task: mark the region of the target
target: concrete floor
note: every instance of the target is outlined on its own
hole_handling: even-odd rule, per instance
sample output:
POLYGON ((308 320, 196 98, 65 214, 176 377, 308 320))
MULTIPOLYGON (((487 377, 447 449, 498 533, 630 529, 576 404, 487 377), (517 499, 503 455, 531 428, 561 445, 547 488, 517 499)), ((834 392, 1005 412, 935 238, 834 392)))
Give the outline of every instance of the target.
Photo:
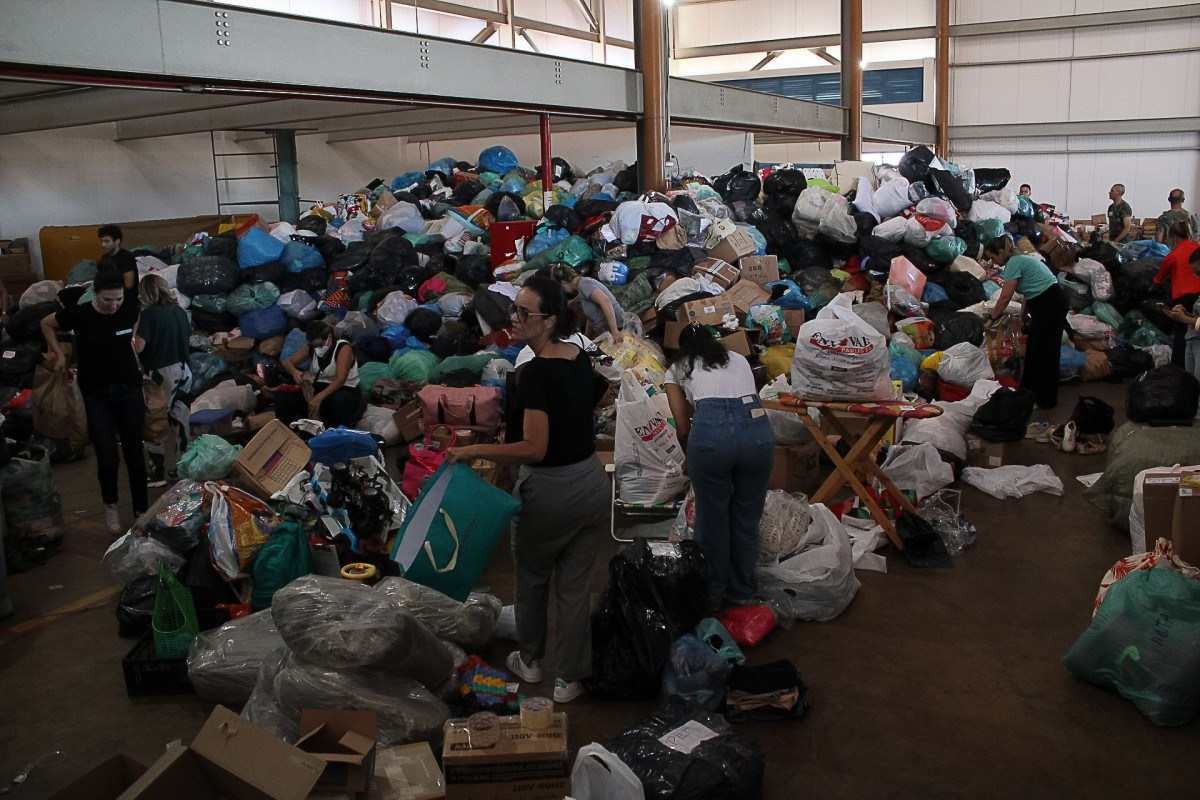
MULTIPOLYGON (((1086 626, 1098 582, 1108 566, 1128 552, 1127 536, 1105 527, 1073 476, 1102 470, 1105 458, 1066 455, 1030 441, 1013 445, 1010 463, 1050 463, 1066 486, 1063 498, 1040 494, 1003 503, 966 487, 963 509, 979 530, 978 543, 959 558, 951 571, 915 570, 893 555, 888 574, 861 573, 862 588, 848 611, 831 623, 807 623, 776 632, 749 656, 755 664, 787 656, 797 664, 811 690, 813 708, 806 718, 791 723, 745 725, 741 729, 758 740, 766 753, 767 798, 818 797, 874 798, 1194 796, 1200 723, 1181 729, 1157 729, 1120 697, 1077 681, 1061 666, 1061 656, 1086 626)), ((132 643, 117 637, 111 579, 99 561, 107 542, 90 460, 57 468, 70 533, 61 553, 44 566, 9 580, 18 616, 0 624, 0 793, 19 769, 41 758, 24 785, 11 788, 13 798, 40 798, 117 751, 151 762, 171 739, 191 739, 210 709, 193 696, 132 700, 125 696, 120 661, 132 643), (46 619, 48 613, 81 603, 86 608, 46 619)), ((650 704, 581 702, 569 706, 572 747, 611 737, 648 712, 650 704)), ((1123 410, 1123 386, 1066 387, 1055 420, 1065 420, 1080 393, 1099 395, 1123 410)), ((510 602, 513 579, 505 548, 498 551, 484 580, 510 602)), ((593 575, 593 590, 603 590, 605 559, 593 575)), ((499 642, 485 655, 499 665, 506 649, 499 642)))

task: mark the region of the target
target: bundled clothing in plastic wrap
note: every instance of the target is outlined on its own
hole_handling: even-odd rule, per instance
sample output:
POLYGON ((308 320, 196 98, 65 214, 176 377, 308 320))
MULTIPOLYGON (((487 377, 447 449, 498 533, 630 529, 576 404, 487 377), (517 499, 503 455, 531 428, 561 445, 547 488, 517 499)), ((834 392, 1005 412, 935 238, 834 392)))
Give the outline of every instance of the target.
POLYGON ((188 674, 192 687, 201 699, 226 705, 241 705, 248 700, 255 686, 264 661, 283 646, 283 641, 276 628, 270 611, 262 611, 231 621, 215 629, 201 632, 193 642, 188 657, 188 674))
POLYGON ((1108 523, 1123 530, 1127 529, 1135 479, 1141 471, 1168 464, 1200 464, 1200 427, 1157 427, 1128 421, 1110 434, 1105 468, 1101 478, 1084 493, 1102 510, 1108 523))
POLYGON ((383 579, 375 590, 395 602, 415 617, 440 638, 447 639, 468 649, 480 649, 491 640, 502 608, 500 600, 493 595, 482 593, 472 593, 461 603, 436 590, 399 577, 383 579))

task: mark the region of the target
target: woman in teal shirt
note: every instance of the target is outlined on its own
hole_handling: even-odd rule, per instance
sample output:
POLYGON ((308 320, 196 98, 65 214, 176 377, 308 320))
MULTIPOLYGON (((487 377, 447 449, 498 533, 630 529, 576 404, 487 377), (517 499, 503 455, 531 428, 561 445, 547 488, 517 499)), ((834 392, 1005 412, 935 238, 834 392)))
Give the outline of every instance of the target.
POLYGON ((984 256, 1003 269, 1004 286, 991 313, 992 320, 1000 319, 1015 292, 1020 292, 1025 300, 1025 309, 1030 321, 1021 386, 1033 392, 1038 408, 1053 409, 1057 403, 1059 376, 1060 348, 1068 310, 1066 298, 1053 272, 1043 261, 1031 256, 1015 254, 1012 240, 1008 235, 990 240, 985 247, 984 256))

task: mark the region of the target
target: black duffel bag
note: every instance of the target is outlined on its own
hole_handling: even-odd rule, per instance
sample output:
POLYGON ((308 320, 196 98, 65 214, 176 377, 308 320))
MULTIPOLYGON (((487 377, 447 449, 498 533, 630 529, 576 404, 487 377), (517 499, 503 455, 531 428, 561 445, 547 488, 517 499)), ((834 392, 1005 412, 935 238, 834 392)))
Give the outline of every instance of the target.
POLYGON ((188 297, 205 294, 229 294, 239 283, 239 268, 231 259, 221 256, 199 256, 180 265, 177 275, 177 289, 188 297))
POLYGON ((1130 383, 1127 398, 1127 416, 1131 421, 1160 425, 1191 425, 1195 417, 1200 400, 1200 381, 1181 367, 1168 365, 1147 371, 1130 383))
POLYGON ((1003 388, 998 390, 976 411, 970 426, 970 431, 990 442, 1015 442, 1023 439, 1035 405, 1035 396, 1032 391, 1025 389, 1014 390, 1003 388))
POLYGON ((959 312, 946 316, 937 322, 935 330, 935 349, 940 350, 945 350, 954 345, 966 341, 978 347, 983 346, 984 334, 984 328, 982 320, 974 314, 967 312, 959 312))

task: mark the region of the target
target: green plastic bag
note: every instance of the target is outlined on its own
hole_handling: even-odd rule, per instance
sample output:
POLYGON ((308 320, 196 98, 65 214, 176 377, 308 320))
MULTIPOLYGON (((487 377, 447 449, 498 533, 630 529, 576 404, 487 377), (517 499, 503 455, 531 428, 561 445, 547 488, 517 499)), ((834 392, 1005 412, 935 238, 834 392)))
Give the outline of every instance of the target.
POLYGON ((1147 347, 1159 344, 1171 344, 1171 339, 1152 323, 1139 311, 1134 310, 1128 313, 1118 329, 1118 334, 1130 344, 1135 347, 1147 347))
POLYGON ((181 477, 199 481, 223 479, 228 475, 242 447, 233 445, 217 435, 205 434, 192 441, 178 461, 177 469, 181 477))
POLYGON ((963 240, 955 236, 941 237, 933 239, 925 249, 926 255, 934 261, 945 264, 952 262, 959 256, 964 254, 967 246, 963 240))
POLYGON ((1156 725, 1173 726, 1188 724, 1200 711, 1200 581, 1186 576, 1165 562, 1147 570, 1134 571, 1111 586, 1090 625, 1064 656, 1065 665, 1076 677, 1116 691, 1131 702, 1156 725))
POLYGON ((375 384, 379 379, 390 377, 389 363, 381 362, 367 362, 358 368, 359 386, 361 393, 365 396, 369 396, 375 384))
POLYGON ((577 235, 571 237, 540 253, 525 263, 526 269, 533 270, 553 264, 561 263, 573 268, 577 268, 582 265, 595 260, 596 256, 588 242, 577 235))
POLYGON ((611 291, 625 312, 639 315, 653 305, 654 293, 651 283, 645 272, 641 272, 621 286, 609 286, 611 291))
POLYGON ((1014 216, 1021 216, 1031 218, 1035 217, 1036 213, 1036 209, 1032 200, 1028 197, 1024 195, 1018 195, 1017 200, 1018 210, 1014 216))
POLYGON ((216 314, 225 313, 227 308, 227 296, 219 294, 202 294, 191 297, 191 307, 197 308, 204 311, 216 314))
POLYGON ((445 463, 426 481, 395 539, 391 554, 406 579, 437 590, 458 601, 465 601, 487 564, 499 540, 508 532, 511 520, 519 510, 520 502, 509 494, 485 482, 466 465, 445 463))
POLYGON ((974 223, 978 234, 978 238, 980 242, 985 244, 992 239, 1003 236, 1005 232, 1004 225, 999 219, 993 218, 989 218, 974 223))
POLYGON ((299 523, 289 520, 278 526, 256 555, 253 566, 253 588, 251 598, 252 609, 256 611, 269 608, 276 591, 296 579, 312 572, 312 563, 307 537, 299 523))
POLYGON ((698 624, 694 635, 713 649, 719 657, 731 664, 739 665, 745 663, 745 656, 741 649, 727 629, 716 618, 709 617, 702 619, 698 624))
POLYGON ((1115 330, 1119 329, 1123 323, 1124 319, 1118 310, 1109 303, 1102 301, 1095 301, 1090 308, 1091 315, 1113 328, 1115 330))
POLYGON ((439 278, 446 282, 446 290, 444 294, 472 294, 474 290, 464 282, 451 273, 443 272, 436 273, 435 278, 439 278))
POLYGON ((441 384, 448 374, 460 371, 466 371, 470 373, 477 384, 481 378, 483 370, 490 361, 502 357, 497 354, 491 353, 481 353, 473 355, 448 357, 434 367, 430 374, 429 383, 441 384))
POLYGON ((228 313, 239 315, 252 311, 264 309, 277 303, 281 291, 271 281, 251 284, 243 284, 237 287, 226 296, 225 308, 228 313))
POLYGON ((413 348, 395 352, 389 361, 388 368, 390 377, 399 380, 424 385, 430 382, 431 375, 438 363, 437 356, 426 350, 413 348))
POLYGON ((159 564, 158 582, 152 615, 152 630, 156 657, 160 659, 186 659, 191 645, 199 631, 194 601, 191 593, 164 564, 159 564))

